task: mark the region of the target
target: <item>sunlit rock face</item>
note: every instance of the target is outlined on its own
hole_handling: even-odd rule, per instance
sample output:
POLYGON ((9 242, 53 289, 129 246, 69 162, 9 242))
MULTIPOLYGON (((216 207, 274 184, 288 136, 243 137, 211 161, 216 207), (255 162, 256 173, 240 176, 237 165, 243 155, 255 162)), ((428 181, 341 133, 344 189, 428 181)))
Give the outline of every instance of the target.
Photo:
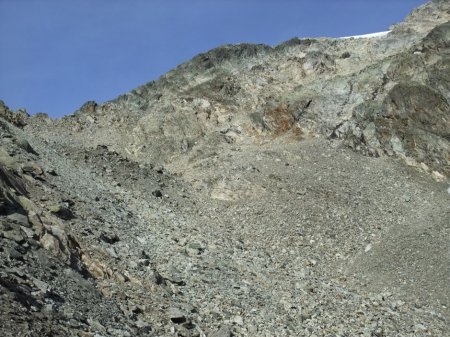
POLYGON ((450 2, 431 1, 385 32, 337 39, 292 39, 278 46, 242 44, 222 46, 197 56, 158 79, 106 103, 86 102, 72 115, 54 121, 43 113, 30 117, 24 110, 13 112, 0 100, 0 333, 5 336, 358 336, 450 336, 448 275, 450 140, 450 2))

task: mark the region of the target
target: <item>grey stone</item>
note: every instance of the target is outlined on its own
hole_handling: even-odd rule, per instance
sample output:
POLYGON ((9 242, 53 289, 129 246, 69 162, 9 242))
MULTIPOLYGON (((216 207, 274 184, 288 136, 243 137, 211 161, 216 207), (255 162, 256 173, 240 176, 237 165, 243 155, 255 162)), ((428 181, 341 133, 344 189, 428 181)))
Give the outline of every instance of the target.
POLYGON ((195 256, 199 255, 203 253, 205 249, 204 245, 198 242, 191 242, 187 244, 185 250, 188 256, 195 256))
POLYGON ((22 226, 27 227, 31 227, 31 226, 26 215, 19 213, 12 213, 7 216, 7 219, 16 223, 22 226))
POLYGON ((74 215, 71 209, 64 205, 52 205, 50 206, 49 207, 49 211, 54 214, 60 218, 65 220, 69 220, 74 218, 74 215))
POLYGON ((186 322, 187 320, 186 314, 180 309, 175 307, 172 307, 168 309, 168 315, 171 321, 177 324, 181 324, 186 322))
POLYGON ((6 239, 8 239, 14 241, 18 243, 22 243, 24 241, 24 237, 20 231, 16 230, 11 230, 9 231, 4 231, 2 234, 2 236, 6 239))
POLYGON ((228 326, 222 326, 219 330, 213 333, 212 333, 211 337, 231 337, 233 336, 231 328, 228 326))

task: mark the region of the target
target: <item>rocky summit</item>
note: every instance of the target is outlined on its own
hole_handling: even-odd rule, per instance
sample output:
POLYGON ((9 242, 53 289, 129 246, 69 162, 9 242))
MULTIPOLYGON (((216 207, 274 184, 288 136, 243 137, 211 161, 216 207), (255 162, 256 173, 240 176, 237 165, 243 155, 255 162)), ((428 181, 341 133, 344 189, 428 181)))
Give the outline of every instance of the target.
POLYGON ((87 337, 182 336, 215 337, 250 336, 322 336, 331 337, 450 336, 450 2, 434 0, 418 8, 387 33, 337 39, 293 39, 274 47, 248 44, 226 45, 199 55, 156 80, 106 103, 87 102, 74 114, 55 120, 42 113, 30 117, 24 110, 13 112, 1 101, 0 108, 0 332, 2 336, 72 336, 87 337))

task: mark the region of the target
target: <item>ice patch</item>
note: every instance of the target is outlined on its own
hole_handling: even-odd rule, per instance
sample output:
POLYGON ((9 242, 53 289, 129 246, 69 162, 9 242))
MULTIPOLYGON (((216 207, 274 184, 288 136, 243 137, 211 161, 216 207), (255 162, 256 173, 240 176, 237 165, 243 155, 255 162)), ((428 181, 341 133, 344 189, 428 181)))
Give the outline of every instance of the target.
POLYGON ((345 39, 356 38, 356 39, 361 38, 370 38, 379 37, 383 37, 389 34, 392 31, 388 30, 390 31, 385 31, 381 32, 366 34, 362 35, 348 36, 339 38, 341 39, 345 39))

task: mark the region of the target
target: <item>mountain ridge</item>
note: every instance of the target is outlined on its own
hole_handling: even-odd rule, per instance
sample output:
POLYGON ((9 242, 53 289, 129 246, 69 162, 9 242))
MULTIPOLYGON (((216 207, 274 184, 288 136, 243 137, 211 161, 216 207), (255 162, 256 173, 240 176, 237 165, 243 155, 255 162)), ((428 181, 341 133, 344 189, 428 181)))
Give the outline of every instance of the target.
POLYGON ((161 77, 111 101, 100 104, 89 100, 75 114, 54 120, 43 114, 29 117, 24 111, 13 112, 0 101, 0 332, 5 336, 27 335, 96 337, 165 336, 205 337, 266 336, 448 336, 450 296, 448 280, 450 225, 449 163, 450 143, 450 3, 434 0, 414 11, 388 35, 364 39, 293 39, 275 47, 252 45, 224 46, 199 55, 161 77))
MULTIPOLYGON (((376 105, 375 109, 383 109, 383 98, 388 96, 390 87, 400 81, 413 81, 426 86, 424 79, 398 67, 403 63, 412 63, 410 67, 420 67, 424 76, 429 76, 428 70, 434 71, 432 64, 427 64, 426 50, 440 38, 444 38, 449 25, 444 24, 432 34, 442 34, 427 40, 425 36, 431 29, 431 25, 448 20, 448 13, 439 17, 430 7, 437 6, 445 14, 446 2, 433 2, 416 9, 404 23, 394 26, 389 36, 370 39, 366 41, 331 39, 319 39, 291 40, 274 47, 244 44, 234 46, 226 45, 201 54, 165 74, 158 80, 143 85, 116 99, 94 107, 100 112, 88 118, 102 119, 104 115, 116 115, 112 119, 128 119, 121 127, 128 129, 123 141, 114 140, 116 150, 135 158, 152 156, 158 161, 165 162, 166 153, 200 140, 201 135, 230 128, 243 127, 261 131, 267 101, 279 106, 290 105, 291 112, 284 114, 288 124, 300 126, 305 132, 344 138, 354 147, 365 147, 364 152, 379 155, 385 152, 410 157, 448 175, 449 162, 444 153, 428 161, 404 144, 403 149, 390 143, 399 144, 395 134, 388 138, 377 134, 369 146, 354 138, 349 132, 359 134, 368 127, 368 134, 372 126, 361 122, 355 114, 359 114, 358 109, 370 110, 375 107, 358 107, 362 103, 376 105), (147 138, 152 138, 163 147, 158 153, 140 153, 147 138), (164 124, 185 136, 169 140, 157 130, 160 126, 164 130, 164 124), (178 128, 169 116, 174 111, 188 124, 191 131, 178 128), (317 100, 329 101, 329 97, 338 98, 328 104, 334 111, 324 115, 324 104, 316 104, 317 100), (363 54, 352 57, 348 51, 359 44, 363 54), (353 92, 350 83, 366 83, 366 88, 353 92), (139 125, 150 125, 156 123, 162 124, 156 129, 143 130, 139 125), (242 111, 250 111, 257 121, 242 115, 242 111), (318 93, 323 90, 329 91, 325 99, 318 93), (334 80, 335 84, 323 87, 324 82, 334 80), (164 148, 166 143, 173 143, 169 150, 164 148), (166 115, 156 116, 154 111, 160 111, 166 115), (216 128, 210 125, 213 118, 216 122, 216 128), (308 102, 309 114, 303 109, 308 102), (421 42, 430 45, 425 48, 420 46, 421 42), (120 117, 120 109, 128 112, 120 117), (433 165, 436 160, 445 164, 433 165), (223 122, 228 118, 232 123, 223 122), (297 120, 302 114, 302 121, 297 120)), ((405 130, 397 130, 405 137, 405 130)), ((435 151, 449 151, 447 147, 435 151)), ((443 60, 440 66, 446 67, 443 60)), ((99 139, 107 136, 102 133, 99 139)), ((106 120, 103 124, 112 123, 106 120)))

